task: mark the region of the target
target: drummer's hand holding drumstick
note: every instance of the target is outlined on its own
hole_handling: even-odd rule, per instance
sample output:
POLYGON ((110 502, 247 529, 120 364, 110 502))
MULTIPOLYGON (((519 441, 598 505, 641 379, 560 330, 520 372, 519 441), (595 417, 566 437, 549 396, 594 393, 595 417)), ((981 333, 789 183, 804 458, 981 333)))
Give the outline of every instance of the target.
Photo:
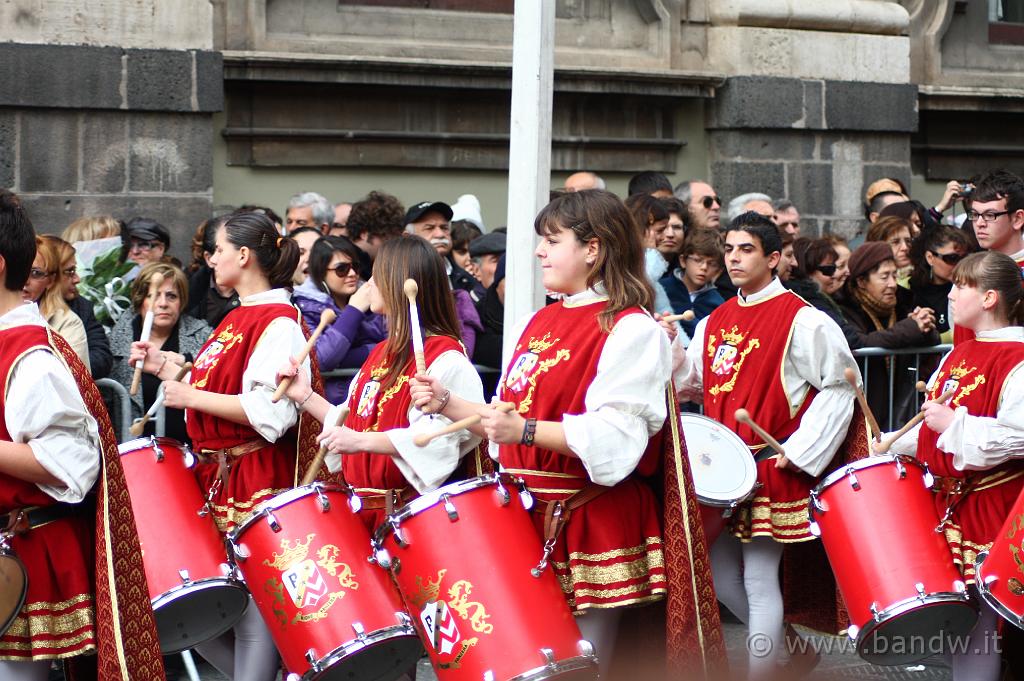
POLYGON ((144 372, 154 375, 161 380, 172 380, 177 374, 186 361, 183 355, 170 351, 162 351, 150 341, 137 341, 132 343, 128 360, 129 364, 138 366, 137 362, 142 362, 141 367, 144 372))
POLYGON ((734 417, 737 422, 745 424, 749 427, 770 447, 777 452, 779 457, 775 465, 776 468, 784 469, 790 467, 791 463, 785 454, 784 448, 777 440, 752 419, 748 411, 742 408, 736 410, 734 417))
POLYGON ((955 390, 950 389, 933 400, 928 400, 924 402, 919 412, 905 425, 899 430, 890 434, 883 440, 874 446, 874 450, 879 453, 885 453, 903 436, 914 429, 922 421, 935 432, 941 433, 948 429, 956 412, 945 403, 954 396, 955 390))
POLYGON ((294 357, 288 357, 288 363, 279 369, 275 380, 280 385, 287 380, 287 386, 283 395, 296 405, 299 410, 308 413, 322 423, 325 421, 328 412, 332 406, 328 400, 313 391, 308 377, 302 372, 299 360, 294 357))

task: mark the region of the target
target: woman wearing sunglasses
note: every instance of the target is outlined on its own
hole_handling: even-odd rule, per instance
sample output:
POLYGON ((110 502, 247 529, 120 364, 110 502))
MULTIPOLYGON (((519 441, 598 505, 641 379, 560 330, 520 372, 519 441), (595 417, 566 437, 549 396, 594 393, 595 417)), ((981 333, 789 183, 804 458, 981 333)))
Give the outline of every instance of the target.
POLYGON ((948 311, 948 295, 952 286, 952 274, 956 265, 972 251, 969 241, 963 231, 946 226, 940 226, 923 232, 919 238, 914 241, 911 252, 914 269, 911 275, 910 286, 915 307, 932 308, 935 312, 935 323, 944 343, 952 343, 952 333, 948 311))
MULTIPOLYGON (((323 332, 316 344, 315 349, 321 372, 327 372, 345 368, 360 368, 375 345, 387 337, 382 318, 370 312, 369 289, 361 287, 358 270, 359 256, 357 247, 347 238, 338 236, 325 236, 316 241, 310 251, 306 281, 293 291, 293 302, 301 311, 305 322, 312 331, 319 324, 322 313, 331 308, 337 316, 336 321, 323 332)), ((326 396, 331 403, 340 403, 347 393, 349 378, 325 378, 326 396)))
POLYGON ((60 250, 55 242, 36 236, 36 254, 27 280, 22 290, 23 301, 37 303, 40 311, 52 330, 60 334, 68 342, 87 368, 90 368, 90 363, 86 331, 83 322, 68 306, 64 299, 64 285, 60 250))

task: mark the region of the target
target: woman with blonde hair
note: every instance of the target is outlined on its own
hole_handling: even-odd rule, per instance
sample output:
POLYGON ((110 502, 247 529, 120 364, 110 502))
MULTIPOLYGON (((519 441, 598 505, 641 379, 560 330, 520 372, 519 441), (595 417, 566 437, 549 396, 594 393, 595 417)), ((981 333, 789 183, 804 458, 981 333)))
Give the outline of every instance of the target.
POLYGON ((79 218, 66 227, 60 237, 69 243, 89 241, 120 236, 121 229, 120 222, 111 216, 91 216, 79 218))
POLYGON ((36 255, 31 268, 29 277, 23 289, 23 299, 27 302, 36 302, 42 315, 52 330, 63 336, 88 368, 90 364, 85 327, 81 319, 71 311, 64 299, 64 288, 60 245, 56 240, 36 236, 36 255))

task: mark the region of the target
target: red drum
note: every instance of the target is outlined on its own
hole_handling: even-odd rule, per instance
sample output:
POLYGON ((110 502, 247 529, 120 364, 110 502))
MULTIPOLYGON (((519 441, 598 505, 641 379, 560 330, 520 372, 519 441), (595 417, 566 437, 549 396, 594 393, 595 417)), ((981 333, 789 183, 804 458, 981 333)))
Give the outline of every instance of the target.
POLYGON ((166 654, 182 651, 219 635, 233 627, 248 606, 248 592, 229 563, 224 540, 207 511, 204 497, 191 469, 196 460, 188 447, 172 439, 148 437, 131 441, 118 446, 141 544, 144 567, 162 651, 166 654))
POLYGON ((940 634, 948 639, 969 634, 979 615, 970 600, 943 533, 931 490, 933 479, 925 466, 912 457, 884 456, 865 458, 831 473, 811 493, 811 532, 820 536, 850 615, 849 633, 861 657, 874 664, 893 665, 912 663, 940 651, 929 648, 927 641, 940 634))
POLYGON ((534 502, 522 481, 507 474, 496 473, 448 485, 416 499, 395 511, 374 535, 376 562, 391 572, 411 612, 440 681, 539 681, 545 679, 597 679, 597 661, 590 643, 583 639, 554 573, 537 565, 545 550, 528 513, 534 502))
POLYGON ((989 550, 978 554, 976 558, 976 585, 981 596, 995 611, 1017 627, 1024 628, 1024 531, 1024 492, 1022 492, 989 550))
POLYGON ((680 420, 688 453, 695 491, 699 503, 707 544, 712 545, 725 526, 728 518, 737 506, 753 498, 758 487, 756 463, 751 451, 739 436, 722 424, 710 418, 690 413, 681 413, 680 420))
POLYGON ((251 589, 254 602, 268 626, 288 670, 303 681, 392 681, 407 672, 422 655, 422 646, 396 590, 385 574, 367 563, 372 539, 357 515, 361 503, 350 489, 318 482, 281 493, 258 507, 254 515, 231 534, 231 545, 237 563, 251 589))

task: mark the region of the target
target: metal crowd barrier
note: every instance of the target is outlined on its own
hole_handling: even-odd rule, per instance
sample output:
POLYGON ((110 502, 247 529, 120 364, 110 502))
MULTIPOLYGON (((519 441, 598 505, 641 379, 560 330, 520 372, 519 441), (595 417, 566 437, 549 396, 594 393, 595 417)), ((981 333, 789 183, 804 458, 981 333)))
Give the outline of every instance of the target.
MULTIPOLYGON (((133 424, 131 398, 127 389, 121 384, 113 379, 103 378, 95 381, 96 385, 101 389, 105 388, 112 391, 117 402, 117 407, 120 414, 120 432, 116 435, 120 444, 136 438, 130 434, 130 428, 133 424)), ((150 421, 154 426, 156 437, 163 437, 166 433, 166 411, 162 404, 150 421)), ((158 396, 163 394, 161 386, 158 396)))
MULTIPOLYGON (((863 358, 864 362, 858 362, 861 369, 864 393, 869 394, 870 368, 868 358, 914 356, 913 365, 907 368, 911 376, 899 380, 909 380, 912 385, 921 380, 927 381, 929 376, 920 376, 921 357, 935 355, 942 356, 953 348, 950 343, 927 347, 889 349, 877 347, 862 348, 853 351, 853 355, 859 359, 863 358)), ((903 424, 894 422, 894 395, 897 378, 894 362, 890 364, 888 375, 888 401, 887 424, 880 424, 888 431, 894 430, 903 424)), ((918 394, 917 407, 923 402, 923 395, 918 394)))

